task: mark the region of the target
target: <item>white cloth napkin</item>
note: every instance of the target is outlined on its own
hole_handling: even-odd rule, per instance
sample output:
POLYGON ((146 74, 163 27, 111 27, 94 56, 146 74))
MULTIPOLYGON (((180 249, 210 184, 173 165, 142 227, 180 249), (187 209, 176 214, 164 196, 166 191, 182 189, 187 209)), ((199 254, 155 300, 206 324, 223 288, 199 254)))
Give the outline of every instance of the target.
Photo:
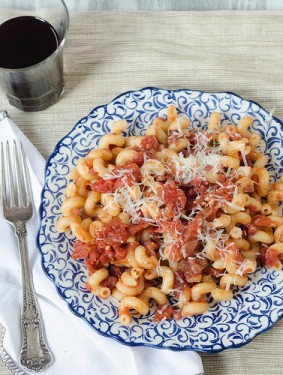
MULTIPOLYGON (((37 213, 28 225, 28 238, 30 265, 32 272, 35 287, 44 322, 46 339, 54 357, 54 363, 42 372, 47 375, 67 374, 69 375, 86 374, 105 375, 109 374, 118 375, 128 373, 132 375, 168 375, 173 373, 180 375, 195 375, 204 372, 200 356, 195 352, 184 351, 180 352, 142 347, 129 347, 121 344, 109 338, 101 336, 94 331, 82 320, 72 314, 63 300, 58 296, 54 286, 41 269, 40 260, 40 255, 35 245, 35 240, 38 228, 38 218, 37 213)), ((31 374, 25 370, 19 371, 20 366, 18 362, 20 347, 20 326, 19 322, 22 296, 20 262, 19 256, 12 227, 4 221, 2 214, 0 217, 0 321, 6 329, 3 344, 6 352, 0 350, 0 355, 13 372, 18 375, 31 374), (6 353, 13 359, 15 365, 12 364, 6 353)), ((2 119, 0 111, 0 141, 16 139, 21 141, 27 156, 28 165, 30 169, 36 212, 40 203, 40 195, 44 181, 44 172, 45 160, 17 126, 7 117, 2 119)))

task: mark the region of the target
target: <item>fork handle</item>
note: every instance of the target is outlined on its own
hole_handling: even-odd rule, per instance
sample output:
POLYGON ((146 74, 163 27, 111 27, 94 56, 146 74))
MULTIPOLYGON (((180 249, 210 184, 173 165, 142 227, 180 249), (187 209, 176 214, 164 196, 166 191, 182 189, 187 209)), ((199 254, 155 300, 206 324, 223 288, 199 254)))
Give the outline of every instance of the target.
POLYGON ((21 325, 22 339, 20 355, 20 364, 27 369, 35 372, 39 372, 49 366, 52 361, 52 357, 44 339, 42 327, 42 320, 34 289, 32 278, 29 267, 27 240, 27 234, 25 222, 17 222, 15 225, 15 232, 19 246, 21 258, 22 277, 23 285, 23 302, 21 316, 21 325))

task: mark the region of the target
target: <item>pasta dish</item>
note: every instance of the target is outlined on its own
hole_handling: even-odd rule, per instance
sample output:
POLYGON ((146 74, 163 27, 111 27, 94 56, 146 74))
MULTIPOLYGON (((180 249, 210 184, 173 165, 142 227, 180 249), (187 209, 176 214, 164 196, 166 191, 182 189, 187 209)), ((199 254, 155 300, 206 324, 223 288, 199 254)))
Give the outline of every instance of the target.
POLYGON ((61 209, 62 214, 57 222, 57 230, 62 233, 70 230, 76 238, 72 258, 83 259, 89 274, 86 288, 103 300, 111 296, 119 301, 119 315, 121 324, 126 325, 131 322, 133 309, 142 315, 148 314, 151 299, 156 306, 153 322, 171 318, 178 319, 205 313, 209 308, 209 300, 225 301, 233 299, 233 288, 246 285, 249 274, 254 273, 257 267, 265 266, 278 271, 282 269, 283 249, 283 219, 279 206, 283 198, 283 179, 271 184, 267 168, 268 156, 259 152, 257 148, 261 141, 260 135, 249 130, 253 120, 250 116, 245 116, 236 124, 221 124, 221 113, 215 112, 211 113, 206 130, 193 129, 187 116, 178 112, 172 104, 167 110, 166 118, 156 117, 143 136, 123 136, 128 124, 122 119, 112 124, 110 133, 101 137, 97 149, 91 149, 86 156, 80 158, 70 175, 61 209))

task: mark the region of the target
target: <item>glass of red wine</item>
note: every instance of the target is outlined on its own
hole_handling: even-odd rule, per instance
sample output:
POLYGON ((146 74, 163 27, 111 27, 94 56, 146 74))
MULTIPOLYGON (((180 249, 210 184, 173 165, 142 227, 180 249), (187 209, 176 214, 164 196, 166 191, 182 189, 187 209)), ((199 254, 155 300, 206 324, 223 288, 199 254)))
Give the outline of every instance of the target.
POLYGON ((0 85, 12 106, 24 111, 42 111, 58 101, 65 90, 63 71, 63 48, 69 28, 69 12, 63 0, 0 0, 0 7, 0 85))

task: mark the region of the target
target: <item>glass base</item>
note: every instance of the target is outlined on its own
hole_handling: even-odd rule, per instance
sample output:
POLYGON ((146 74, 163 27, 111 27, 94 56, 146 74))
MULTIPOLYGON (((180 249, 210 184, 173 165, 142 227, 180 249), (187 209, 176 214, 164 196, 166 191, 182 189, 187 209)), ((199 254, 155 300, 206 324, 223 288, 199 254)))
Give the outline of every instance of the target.
POLYGON ((65 87, 64 83, 62 83, 59 85, 53 90, 40 97, 36 98, 18 98, 14 96, 7 94, 7 97, 11 105, 21 110, 26 112, 30 112, 41 111, 46 109, 57 102, 62 95, 63 95, 65 91, 65 87))

